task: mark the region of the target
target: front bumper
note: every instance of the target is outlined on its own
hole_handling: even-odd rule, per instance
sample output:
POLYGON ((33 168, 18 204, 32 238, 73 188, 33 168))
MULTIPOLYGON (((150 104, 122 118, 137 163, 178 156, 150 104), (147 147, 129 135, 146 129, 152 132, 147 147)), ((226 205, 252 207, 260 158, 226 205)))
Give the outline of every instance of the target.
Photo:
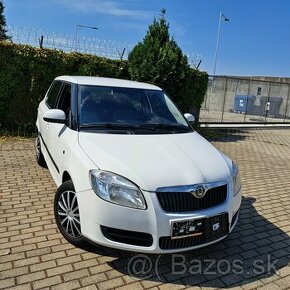
POLYGON ((228 234, 232 231, 236 224, 238 219, 238 213, 241 203, 241 191, 234 197, 229 189, 228 198, 223 204, 208 209, 191 212, 181 213, 170 213, 164 212, 160 205, 155 193, 143 191, 144 196, 148 206, 147 210, 139 210, 116 205, 105 201, 98 197, 92 190, 77 193, 80 212, 81 227, 83 236, 94 243, 108 247, 131 251, 149 253, 172 253, 185 251, 200 248, 217 242, 225 238, 227 234, 209 242, 183 248, 173 249, 165 249, 160 248, 159 239, 162 237, 169 237, 171 234, 171 222, 176 220, 185 219, 201 219, 215 216, 224 213, 228 213, 228 234), (121 242, 117 242, 107 238, 102 230, 102 226, 110 228, 150 234, 152 237, 152 242, 150 246, 139 246, 121 242))

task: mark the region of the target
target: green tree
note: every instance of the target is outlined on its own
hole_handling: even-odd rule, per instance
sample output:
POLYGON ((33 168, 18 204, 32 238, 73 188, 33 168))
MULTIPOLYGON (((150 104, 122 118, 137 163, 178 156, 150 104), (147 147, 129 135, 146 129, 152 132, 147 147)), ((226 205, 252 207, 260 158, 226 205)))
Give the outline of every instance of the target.
POLYGON ((4 8, 5 8, 2 0, 0 0, 0 41, 3 40, 7 40, 11 38, 7 35, 6 24, 6 20, 4 14, 4 8))
POLYGON ((186 85, 190 71, 190 69, 187 58, 182 52, 180 48, 172 37, 170 37, 169 26, 165 18, 165 10, 161 10, 161 15, 159 19, 155 18, 153 22, 149 27, 147 33, 144 38, 143 42, 139 42, 133 49, 129 55, 128 59, 129 71, 132 79, 138 81, 143 81, 157 85, 164 89, 182 109, 184 102, 183 100, 186 92, 186 85))

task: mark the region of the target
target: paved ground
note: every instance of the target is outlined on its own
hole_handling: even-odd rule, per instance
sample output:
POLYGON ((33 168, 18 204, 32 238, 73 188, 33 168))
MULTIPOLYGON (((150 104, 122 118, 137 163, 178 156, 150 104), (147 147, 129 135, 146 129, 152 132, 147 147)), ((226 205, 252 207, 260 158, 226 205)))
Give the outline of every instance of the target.
POLYGON ((67 243, 58 232, 53 218, 52 202, 56 188, 47 170, 39 168, 34 161, 33 141, 9 141, 0 143, 0 288, 35 289, 45 288, 60 289, 72 289, 76 288, 93 289, 105 289, 122 287, 126 289, 175 289, 204 287, 210 289, 224 287, 239 289, 290 289, 290 177, 290 130, 258 130, 233 133, 212 143, 236 161, 240 165, 244 187, 244 196, 242 205, 240 222, 234 232, 224 241, 205 249, 188 252, 183 256, 149 256, 150 260, 142 264, 134 254, 95 247, 88 247, 84 249, 78 249, 67 243), (154 267, 149 269, 150 261, 154 267), (141 276, 142 265, 145 265, 141 276), (131 269, 135 270, 135 278, 131 269), (273 264, 278 272, 273 270, 273 264), (176 266, 179 261, 180 267, 176 266))

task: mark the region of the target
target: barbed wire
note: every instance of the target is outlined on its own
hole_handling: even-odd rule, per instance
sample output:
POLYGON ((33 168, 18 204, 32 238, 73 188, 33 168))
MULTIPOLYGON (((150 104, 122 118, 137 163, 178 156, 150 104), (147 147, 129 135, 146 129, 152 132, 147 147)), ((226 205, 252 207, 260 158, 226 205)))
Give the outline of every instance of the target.
POLYGON ((187 54, 187 56, 190 67, 195 68, 197 68, 198 69, 202 61, 202 55, 198 53, 194 53, 190 54, 187 54))
MULTIPOLYGON (((118 41, 105 40, 87 36, 74 36, 64 33, 56 32, 44 29, 22 27, 12 26, 8 26, 7 29, 13 43, 30 45, 36 47, 41 47, 61 50, 67 52, 77 51, 83 53, 92 54, 112 59, 127 59, 130 52, 133 49, 134 45, 126 42, 118 41)), ((187 54, 188 60, 191 67, 197 67, 202 59, 202 55, 195 53, 187 54)))
POLYGON ((133 45, 125 42, 117 41, 104 40, 87 36, 78 36, 78 37, 63 33, 56 32, 43 29, 20 27, 12 26, 8 26, 8 34, 10 35, 13 42, 19 44, 25 44, 30 45, 36 47, 40 47, 40 45, 45 48, 50 48, 60 50, 67 52, 76 51, 83 53, 92 54, 112 59, 119 59, 121 58, 126 59, 129 53, 132 49, 133 45))

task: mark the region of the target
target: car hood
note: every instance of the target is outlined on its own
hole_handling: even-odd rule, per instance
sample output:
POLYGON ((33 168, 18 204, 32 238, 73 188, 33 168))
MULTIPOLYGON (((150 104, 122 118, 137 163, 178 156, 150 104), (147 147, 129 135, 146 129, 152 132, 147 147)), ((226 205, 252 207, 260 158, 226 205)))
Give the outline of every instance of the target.
POLYGON ((141 189, 149 191, 154 191, 159 187, 175 186, 220 181, 228 181, 231 175, 228 163, 218 150, 196 132, 179 134, 142 135, 112 134, 107 134, 87 132, 79 132, 79 141, 80 145, 89 158, 95 163, 96 167, 102 170, 113 172, 125 177, 138 185, 141 189))

